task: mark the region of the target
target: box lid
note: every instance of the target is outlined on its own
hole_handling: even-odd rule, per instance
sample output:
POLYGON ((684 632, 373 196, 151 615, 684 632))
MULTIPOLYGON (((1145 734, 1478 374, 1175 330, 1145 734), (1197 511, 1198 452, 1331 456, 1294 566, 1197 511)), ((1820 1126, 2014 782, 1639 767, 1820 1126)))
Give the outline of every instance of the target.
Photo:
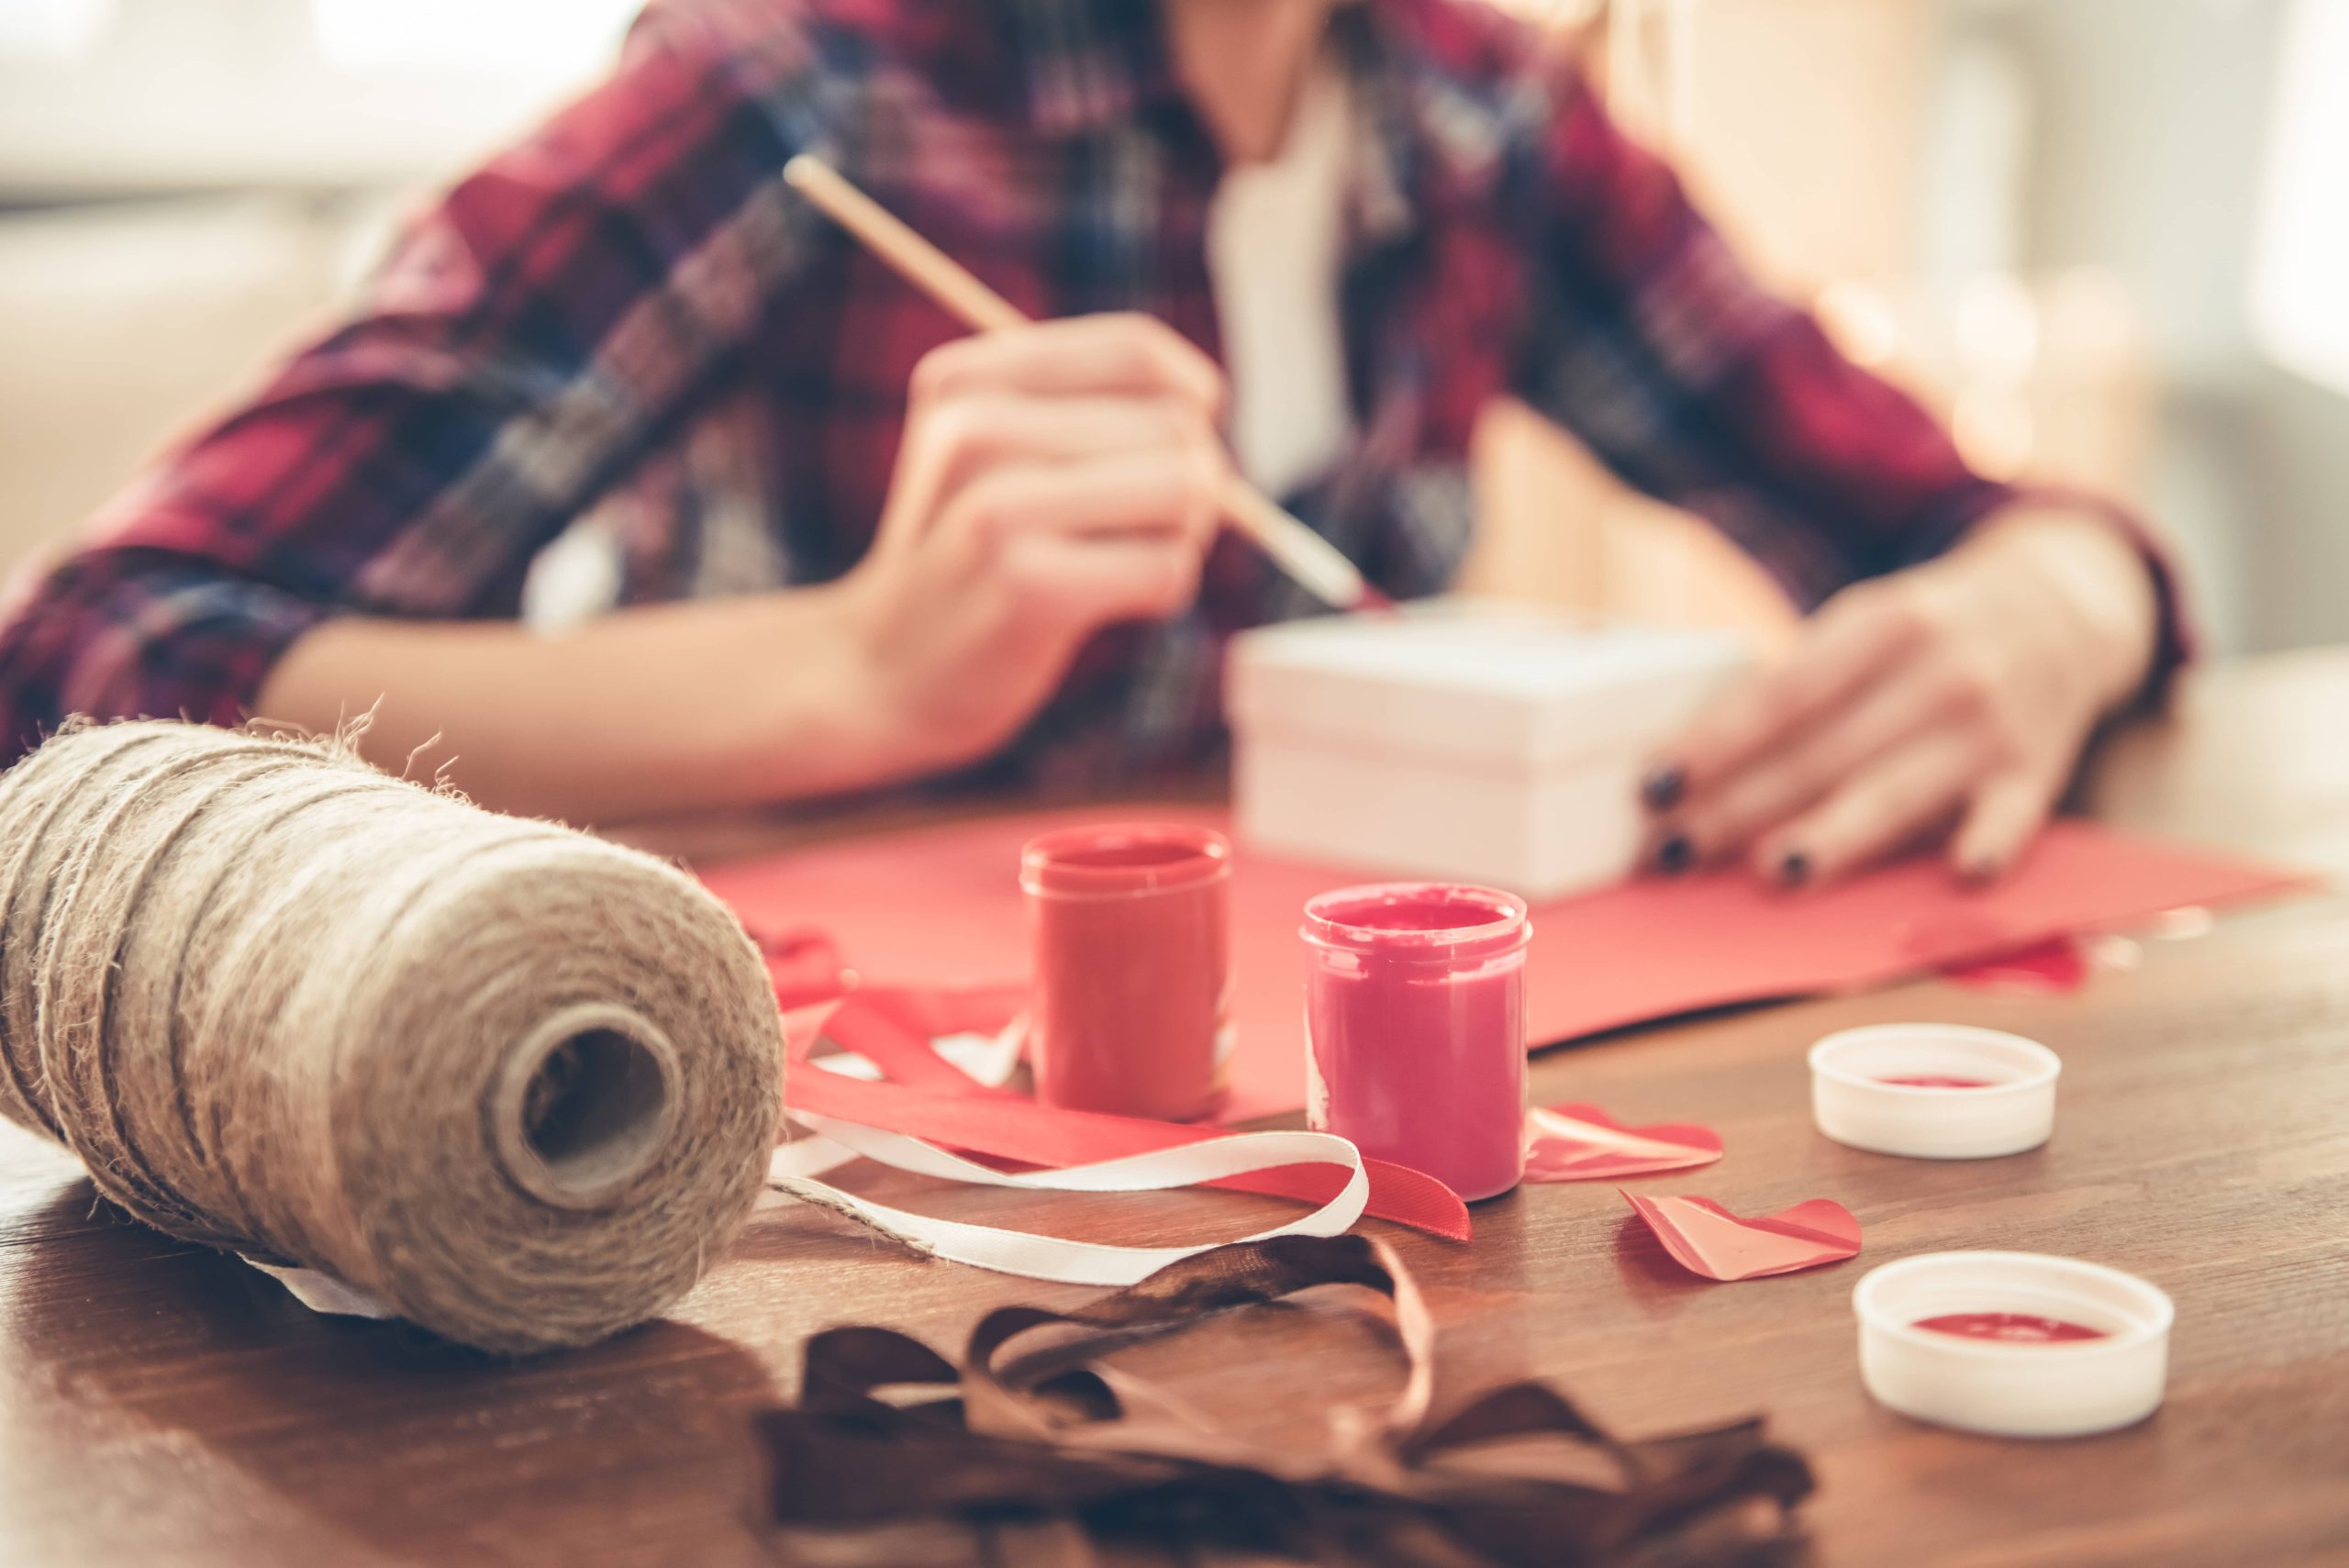
POLYGON ((1443 755, 1486 763, 1542 763, 1653 745, 1749 660, 1746 645, 1736 634, 1603 623, 1490 601, 1431 600, 1392 613, 1325 617, 1252 630, 1233 639, 1227 676, 1227 712, 1243 740, 1251 734, 1317 739, 1365 751, 1443 755))

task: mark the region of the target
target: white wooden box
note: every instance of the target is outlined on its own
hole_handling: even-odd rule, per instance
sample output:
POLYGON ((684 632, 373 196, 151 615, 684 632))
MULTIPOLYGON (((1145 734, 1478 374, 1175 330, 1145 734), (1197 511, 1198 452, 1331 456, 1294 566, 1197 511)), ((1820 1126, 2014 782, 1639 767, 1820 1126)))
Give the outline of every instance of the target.
POLYGON ((1541 900, 1619 881, 1634 868, 1646 825, 1637 790, 1649 759, 1749 660, 1743 640, 1731 634, 1596 624, 1516 606, 1439 599, 1393 613, 1329 617, 1252 630, 1233 640, 1225 695, 1232 729, 1238 830, 1247 844, 1279 854, 1382 874, 1474 881, 1541 900))

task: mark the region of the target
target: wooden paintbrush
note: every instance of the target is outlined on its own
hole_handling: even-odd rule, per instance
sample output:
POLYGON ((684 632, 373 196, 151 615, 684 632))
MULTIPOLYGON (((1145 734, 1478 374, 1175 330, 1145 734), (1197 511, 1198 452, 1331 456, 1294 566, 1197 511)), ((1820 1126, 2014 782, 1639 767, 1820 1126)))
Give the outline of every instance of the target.
MULTIPOLYGON (((1028 324, 1029 318, 987 285, 817 157, 801 153, 785 163, 785 180, 897 272, 974 331, 996 330, 1028 324)), ((1226 519, 1257 544, 1295 580, 1328 605, 1343 609, 1382 606, 1388 601, 1367 584, 1357 568, 1323 538, 1235 473, 1221 498, 1226 519)))

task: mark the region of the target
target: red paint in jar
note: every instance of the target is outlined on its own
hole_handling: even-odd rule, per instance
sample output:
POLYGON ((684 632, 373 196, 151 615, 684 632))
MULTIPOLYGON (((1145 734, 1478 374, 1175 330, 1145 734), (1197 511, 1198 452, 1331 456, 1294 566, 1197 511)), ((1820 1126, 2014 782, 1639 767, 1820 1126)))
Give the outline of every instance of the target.
POLYGON ((1307 951, 1308 1117, 1310 1127, 1346 1137, 1369 1156, 1409 1166, 1442 1180, 1465 1201, 1489 1197, 1514 1188, 1523 1174, 1526 1069, 1522 965, 1531 930, 1523 901, 1502 892, 1453 884, 1400 884, 1331 891, 1308 902, 1301 933, 1307 951))
POLYGON ((2029 1314, 1995 1312, 1945 1314, 1916 1321, 1914 1327, 1940 1333, 2013 1343, 2060 1343, 2108 1339, 2106 1331, 2055 1318, 2029 1314))
POLYGON ((1221 1093, 1230 1044, 1228 894, 1230 868, 1228 840, 1211 830, 1187 826, 1121 825, 1061 830, 1036 838, 1024 847, 1020 863, 1034 958, 1029 1052, 1038 1098, 1047 1105, 1164 1120, 1188 1120, 1208 1115, 1221 1093))
POLYGON ((1917 1074, 1895 1076, 1878 1076, 1876 1082, 1897 1086, 1956 1090, 1976 1089, 1998 1086, 1996 1081, 1959 1076, 1934 1074, 1917 1074))

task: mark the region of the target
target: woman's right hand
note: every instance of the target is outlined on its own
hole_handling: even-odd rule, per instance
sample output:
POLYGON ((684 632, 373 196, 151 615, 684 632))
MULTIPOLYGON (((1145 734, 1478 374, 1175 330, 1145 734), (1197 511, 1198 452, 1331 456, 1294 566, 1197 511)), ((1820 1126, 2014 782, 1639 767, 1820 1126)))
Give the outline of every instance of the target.
POLYGON ((1057 320, 957 340, 932 351, 917 365, 889 495, 873 549, 839 586, 855 654, 908 771, 929 771, 975 760, 1001 745, 1052 695, 1085 639, 1109 623, 1171 617, 1189 606, 1218 526, 1230 462, 1217 429, 1225 381, 1211 360, 1159 321, 1131 314, 1057 320))

